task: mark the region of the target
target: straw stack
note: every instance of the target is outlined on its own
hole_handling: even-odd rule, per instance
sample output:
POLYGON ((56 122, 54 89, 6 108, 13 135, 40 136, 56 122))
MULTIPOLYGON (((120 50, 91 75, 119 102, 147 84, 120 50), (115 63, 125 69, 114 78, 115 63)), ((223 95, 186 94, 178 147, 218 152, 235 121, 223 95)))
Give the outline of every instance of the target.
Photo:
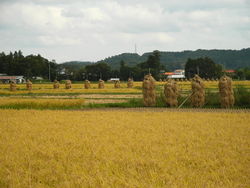
POLYGON ((221 107, 225 108, 229 108, 234 106, 235 99, 234 98, 234 93, 232 87, 232 79, 227 76, 222 76, 219 81, 218 87, 219 86, 220 97, 221 107))
POLYGON ((145 76, 143 82, 142 89, 143 87, 143 101, 145 106, 155 106, 156 102, 156 98, 155 85, 155 79, 150 75, 152 74, 149 74, 145 76))
POLYGON ((54 89, 58 89, 60 86, 59 82, 56 80, 54 80, 53 87, 54 89))
POLYGON ((101 79, 99 79, 98 87, 99 89, 103 89, 104 87, 104 81, 101 79))
POLYGON ((119 80, 115 80, 114 87, 116 88, 120 88, 120 81, 119 80))
POLYGON ((202 107, 204 105, 205 101, 205 87, 202 79, 197 75, 196 74, 192 80, 192 88, 191 103, 193 107, 202 107))
POLYGON ((27 90, 31 91, 32 89, 32 83, 28 78, 26 85, 27 90))
POLYGON ((10 80, 10 91, 16 91, 16 83, 13 79, 11 82, 10 80))
POLYGON ((71 81, 70 80, 66 80, 65 87, 65 89, 70 89, 71 87, 71 81))
POLYGON ((128 88, 132 88, 133 86, 133 79, 129 78, 128 81, 127 86, 128 88))
POLYGON ((84 87, 85 89, 89 89, 91 86, 90 85, 90 81, 89 80, 85 80, 84 87))
POLYGON ((167 106, 173 107, 177 107, 178 105, 178 101, 177 99, 179 94, 178 89, 177 83, 174 80, 170 79, 164 86, 164 91, 165 99, 167 106))

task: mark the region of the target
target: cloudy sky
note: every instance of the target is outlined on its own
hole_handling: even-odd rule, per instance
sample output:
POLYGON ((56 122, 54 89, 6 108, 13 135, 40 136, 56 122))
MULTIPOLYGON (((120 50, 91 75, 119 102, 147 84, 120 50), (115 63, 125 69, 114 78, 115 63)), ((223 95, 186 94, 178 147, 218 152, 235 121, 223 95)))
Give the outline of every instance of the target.
POLYGON ((94 61, 102 59, 106 57, 126 52, 134 53, 136 44, 138 53, 140 54, 154 50, 169 51, 174 51, 204 49, 238 49, 250 47, 250 0, 0 0, 0 50, 9 53, 9 51, 22 50, 24 55, 35 54, 39 54, 51 60, 54 59, 59 63, 72 60, 83 60, 94 61))

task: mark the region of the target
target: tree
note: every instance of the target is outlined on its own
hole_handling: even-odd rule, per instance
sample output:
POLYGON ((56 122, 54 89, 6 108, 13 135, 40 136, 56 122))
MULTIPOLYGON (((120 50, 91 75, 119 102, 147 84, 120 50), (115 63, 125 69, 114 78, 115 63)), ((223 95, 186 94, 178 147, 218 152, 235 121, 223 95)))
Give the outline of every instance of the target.
POLYGON ((241 68, 243 69, 238 69, 236 72, 236 74, 234 78, 242 80, 250 80, 250 68, 241 68))
POLYGON ((213 60, 207 57, 204 58, 192 59, 189 58, 186 63, 185 68, 185 76, 188 78, 192 78, 196 74, 203 78, 210 78, 208 79, 214 78, 218 78, 221 76, 222 72, 222 66, 218 64, 215 64, 213 60))
POLYGON ((125 81, 126 80, 133 75, 131 75, 132 71, 132 68, 127 66, 126 65, 124 61, 122 60, 120 63, 120 79, 125 81))
POLYGON ((160 62, 160 52, 157 50, 155 50, 150 56, 149 54, 147 61, 142 63, 138 64, 138 67, 140 67, 143 74, 144 75, 150 72, 154 78, 159 79, 160 75, 159 74, 161 69, 165 69, 165 68, 160 62))
POLYGON ((40 76, 38 77, 48 78, 49 76, 49 66, 50 68, 50 74, 52 81, 56 76, 56 72, 57 66, 56 62, 50 62, 46 59, 44 58, 40 55, 31 55, 24 57, 21 51, 19 49, 18 53, 16 50, 14 53, 10 52, 7 56, 4 52, 0 53, 0 73, 4 73, 10 75, 22 75, 26 77, 26 78, 30 78, 40 76))
POLYGON ((92 80, 96 81, 100 79, 100 78, 104 80, 108 80, 110 77, 111 70, 110 66, 106 63, 96 63, 92 65, 88 65, 85 67, 86 73, 87 74, 89 75, 88 79, 91 80, 92 80))

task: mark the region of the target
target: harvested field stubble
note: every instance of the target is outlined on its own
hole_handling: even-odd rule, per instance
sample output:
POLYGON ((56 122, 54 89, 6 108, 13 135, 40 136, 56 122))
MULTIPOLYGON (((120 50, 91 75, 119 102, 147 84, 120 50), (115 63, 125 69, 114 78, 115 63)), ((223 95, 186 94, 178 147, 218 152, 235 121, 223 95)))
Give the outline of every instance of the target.
POLYGON ((204 113, 180 112, 160 112, 144 111, 137 112, 117 111, 107 112, 103 110, 93 111, 53 111, 19 110, 0 110, 0 115, 5 118, 0 118, 0 159, 1 163, 0 174, 0 187, 248 187, 250 183, 249 155, 247 153, 250 144, 249 135, 249 113, 222 113, 208 112, 204 113))

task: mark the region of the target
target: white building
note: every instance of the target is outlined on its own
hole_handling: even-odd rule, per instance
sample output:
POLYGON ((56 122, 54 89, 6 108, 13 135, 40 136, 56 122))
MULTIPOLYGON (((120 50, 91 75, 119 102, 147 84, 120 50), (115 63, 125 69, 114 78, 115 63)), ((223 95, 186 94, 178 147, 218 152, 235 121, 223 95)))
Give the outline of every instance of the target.
POLYGON ((17 83, 25 83, 25 81, 24 76, 12 76, 4 75, 0 75, 0 81, 2 81, 4 83, 9 83, 11 81, 15 81, 17 83))
POLYGON ((111 82, 120 81, 120 79, 118 78, 111 78, 107 81, 111 82))
POLYGON ((168 77, 166 78, 171 79, 184 79, 185 77, 185 70, 181 69, 176 70, 174 72, 168 73, 167 72, 168 77))

